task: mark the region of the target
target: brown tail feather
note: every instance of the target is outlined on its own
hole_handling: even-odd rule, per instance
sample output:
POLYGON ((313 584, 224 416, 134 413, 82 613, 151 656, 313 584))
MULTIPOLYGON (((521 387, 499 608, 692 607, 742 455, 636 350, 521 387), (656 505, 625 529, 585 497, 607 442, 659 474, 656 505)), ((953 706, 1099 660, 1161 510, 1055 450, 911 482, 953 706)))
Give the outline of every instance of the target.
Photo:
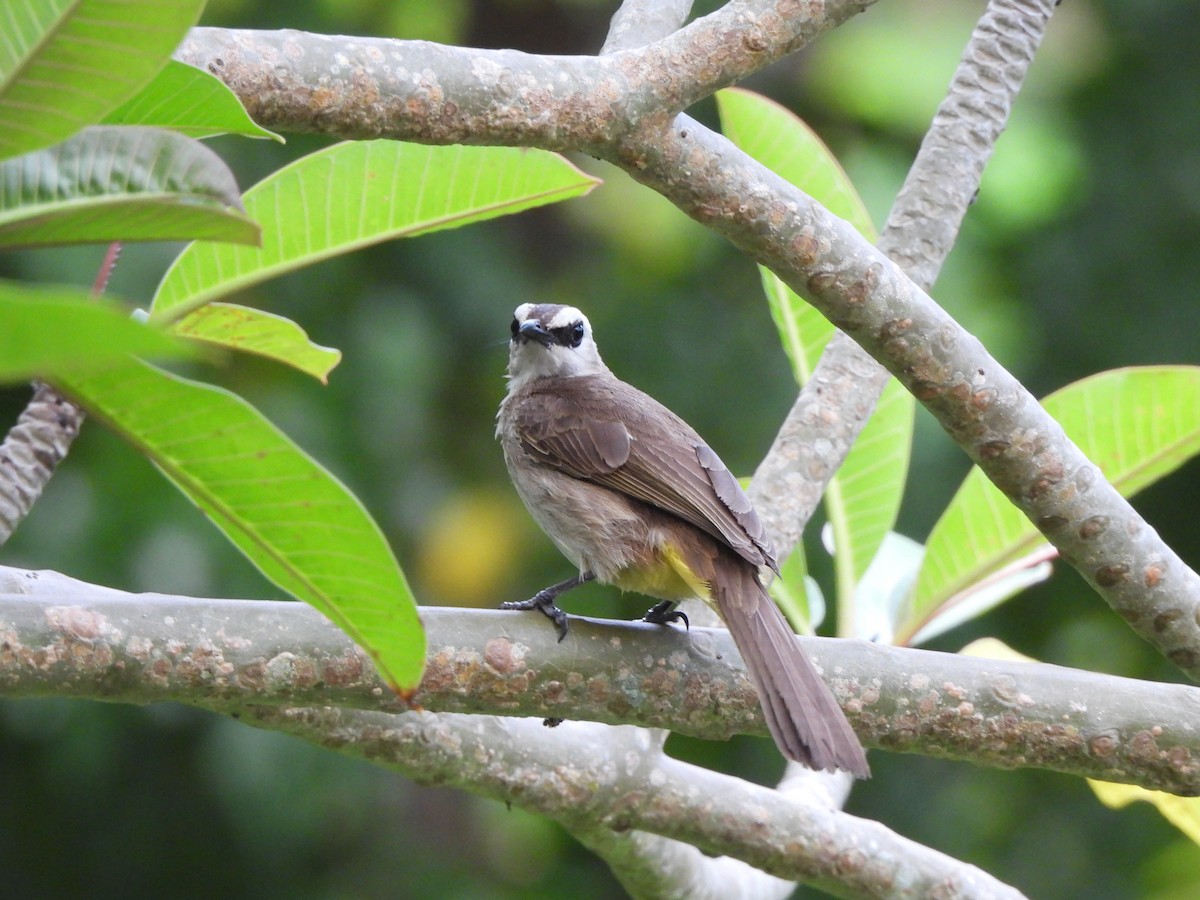
POLYGON ((799 645, 791 628, 745 562, 729 560, 723 567, 725 577, 715 579, 717 603, 758 692, 770 732, 784 755, 817 770, 843 769, 862 779, 871 776, 864 750, 829 689, 799 645))

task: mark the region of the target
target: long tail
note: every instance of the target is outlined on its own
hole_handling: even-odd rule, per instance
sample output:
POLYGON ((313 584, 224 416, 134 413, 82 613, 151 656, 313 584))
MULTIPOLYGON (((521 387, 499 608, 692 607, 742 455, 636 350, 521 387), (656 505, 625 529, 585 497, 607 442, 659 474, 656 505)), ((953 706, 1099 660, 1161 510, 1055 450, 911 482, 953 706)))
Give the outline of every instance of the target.
POLYGON ((801 648, 792 630, 747 563, 729 561, 713 585, 717 603, 759 694, 768 727, 784 756, 818 770, 846 770, 861 779, 871 776, 864 750, 831 692, 801 648))

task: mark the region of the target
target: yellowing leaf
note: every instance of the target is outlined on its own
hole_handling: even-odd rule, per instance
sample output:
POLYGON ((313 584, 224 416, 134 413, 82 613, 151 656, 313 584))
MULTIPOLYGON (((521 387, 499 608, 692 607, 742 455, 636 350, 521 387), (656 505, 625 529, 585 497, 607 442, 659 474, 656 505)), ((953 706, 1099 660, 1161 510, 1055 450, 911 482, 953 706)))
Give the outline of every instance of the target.
POLYGON ((1143 801, 1153 804, 1165 818, 1179 829, 1194 843, 1200 844, 1200 798, 1179 796, 1165 792, 1150 790, 1135 785, 1112 783, 1088 779, 1088 783, 1100 801, 1112 809, 1119 809, 1136 801, 1143 801))
POLYGON ((966 656, 1007 661, 1026 662, 1037 662, 1038 660, 1020 653, 995 637, 984 637, 971 642, 964 646, 958 653, 966 656))

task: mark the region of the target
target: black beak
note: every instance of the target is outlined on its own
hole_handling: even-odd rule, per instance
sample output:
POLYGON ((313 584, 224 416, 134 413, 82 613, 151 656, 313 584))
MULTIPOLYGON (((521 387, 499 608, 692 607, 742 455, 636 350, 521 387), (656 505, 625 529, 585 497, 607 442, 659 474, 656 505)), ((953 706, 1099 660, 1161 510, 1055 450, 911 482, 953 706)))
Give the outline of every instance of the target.
POLYGON ((538 322, 534 320, 524 322, 520 325, 515 336, 524 341, 532 340, 537 342, 546 347, 555 342, 554 336, 549 332, 538 322))

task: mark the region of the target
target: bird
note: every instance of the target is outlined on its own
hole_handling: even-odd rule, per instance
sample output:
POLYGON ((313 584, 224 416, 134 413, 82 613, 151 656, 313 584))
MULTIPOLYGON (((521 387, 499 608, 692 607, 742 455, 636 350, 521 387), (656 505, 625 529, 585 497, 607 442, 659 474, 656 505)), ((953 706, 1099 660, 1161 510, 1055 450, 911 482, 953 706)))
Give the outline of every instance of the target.
POLYGON ((715 608, 727 626, 757 690, 768 728, 783 756, 812 768, 870 777, 866 754, 843 712, 764 587, 760 574, 763 569, 778 571, 774 549, 750 499, 720 458, 683 419, 642 391, 619 379, 602 360, 588 318, 574 306, 551 303, 522 303, 512 319, 506 394, 498 410, 496 432, 512 482, 532 517, 579 573, 544 589, 527 600, 503 603, 505 609, 538 609, 554 621, 561 641, 567 633, 568 617, 555 603, 562 593, 591 580, 647 595, 660 601, 647 612, 644 620, 663 625, 688 620, 675 604, 696 596, 715 608))

